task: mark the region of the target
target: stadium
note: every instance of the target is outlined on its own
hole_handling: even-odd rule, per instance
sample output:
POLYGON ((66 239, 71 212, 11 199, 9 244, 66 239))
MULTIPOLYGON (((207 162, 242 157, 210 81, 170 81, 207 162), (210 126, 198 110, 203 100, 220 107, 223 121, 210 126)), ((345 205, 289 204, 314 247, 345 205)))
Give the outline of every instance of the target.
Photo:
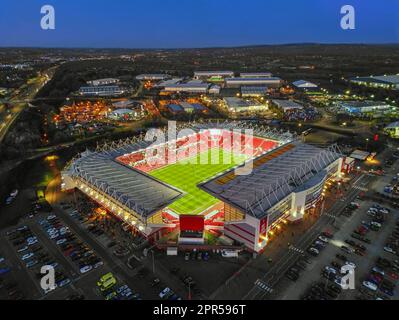
POLYGON ((261 251, 266 247, 269 236, 281 222, 296 222, 301 220, 306 213, 322 201, 324 187, 342 173, 342 157, 336 145, 324 149, 302 143, 292 134, 249 123, 225 122, 221 123, 191 123, 179 128, 173 138, 155 142, 142 136, 101 146, 95 151, 87 151, 74 158, 62 172, 62 191, 79 190, 148 239, 158 244, 165 243, 169 246, 199 246, 219 244, 218 239, 224 239, 223 243, 237 244, 255 252, 261 251))

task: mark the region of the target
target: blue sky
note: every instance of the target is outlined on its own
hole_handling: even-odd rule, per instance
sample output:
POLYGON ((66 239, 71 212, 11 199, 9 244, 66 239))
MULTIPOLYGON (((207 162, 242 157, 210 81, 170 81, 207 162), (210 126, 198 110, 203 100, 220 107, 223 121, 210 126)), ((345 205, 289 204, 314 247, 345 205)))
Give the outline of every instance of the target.
POLYGON ((0 46, 75 47, 158 48, 229 46, 310 42, 331 43, 399 43, 399 0, 261 0, 105 0, 1 0, 0 13, 0 46), (356 10, 356 30, 345 31, 340 28, 340 7, 346 4, 352 4, 356 10), (40 7, 46 4, 54 5, 56 13, 56 30, 45 31, 40 28, 40 7))

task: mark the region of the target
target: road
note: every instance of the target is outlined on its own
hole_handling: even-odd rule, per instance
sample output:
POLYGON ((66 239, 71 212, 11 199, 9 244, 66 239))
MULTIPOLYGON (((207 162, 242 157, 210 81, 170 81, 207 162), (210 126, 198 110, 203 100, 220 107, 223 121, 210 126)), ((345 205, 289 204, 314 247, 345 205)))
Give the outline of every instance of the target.
POLYGON ((29 104, 34 98, 37 93, 51 78, 54 73, 55 67, 48 70, 42 74, 33 79, 29 79, 27 83, 22 86, 18 89, 18 93, 14 96, 8 101, 3 101, 3 103, 8 102, 12 107, 8 110, 4 107, 0 109, 0 143, 2 143, 12 125, 22 112, 29 104))

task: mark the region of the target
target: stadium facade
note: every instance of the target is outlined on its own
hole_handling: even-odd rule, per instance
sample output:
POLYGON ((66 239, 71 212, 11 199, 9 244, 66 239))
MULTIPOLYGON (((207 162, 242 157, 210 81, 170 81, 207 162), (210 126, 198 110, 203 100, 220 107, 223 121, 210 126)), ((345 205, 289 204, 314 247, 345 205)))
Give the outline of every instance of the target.
POLYGON ((175 139, 157 143, 146 141, 142 137, 102 146, 95 151, 86 151, 71 161, 62 173, 62 190, 67 191, 78 189, 113 214, 149 239, 156 241, 172 230, 180 229, 179 242, 184 231, 198 231, 198 226, 203 225, 203 231, 215 231, 234 240, 255 252, 262 251, 267 244, 269 234, 283 220, 294 222, 300 221, 306 213, 322 201, 326 184, 341 174, 343 157, 335 145, 325 149, 302 143, 291 134, 255 125, 235 122, 194 124, 185 127, 193 132, 175 139), (226 144, 224 138, 234 139, 238 137, 243 146, 239 152, 245 155, 246 160, 212 176, 198 183, 197 188, 215 200, 210 207, 194 214, 190 220, 184 212, 174 210, 174 203, 181 201, 187 196, 184 191, 151 175, 152 171, 167 166, 152 160, 160 155, 161 146, 169 157, 174 154, 176 163, 206 150, 222 148, 224 152, 233 148, 231 144, 226 144), (250 137, 247 133, 237 133, 238 129, 251 129, 254 135, 250 137), (237 171, 251 166, 250 174, 242 175, 237 171), (200 145, 206 149, 193 148, 193 142, 200 145))

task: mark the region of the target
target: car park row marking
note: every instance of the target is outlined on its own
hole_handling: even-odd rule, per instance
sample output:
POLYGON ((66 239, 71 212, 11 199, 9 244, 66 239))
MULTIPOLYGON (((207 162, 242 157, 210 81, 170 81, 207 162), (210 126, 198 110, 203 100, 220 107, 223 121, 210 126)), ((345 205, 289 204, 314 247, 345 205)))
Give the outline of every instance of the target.
POLYGON ((272 293, 273 292, 273 288, 272 288, 262 281, 262 280, 259 279, 255 281, 255 285, 262 289, 264 291, 268 293, 272 293))
POLYGON ((289 249, 299 253, 302 254, 306 253, 305 252, 305 251, 292 245, 289 247, 289 249))

